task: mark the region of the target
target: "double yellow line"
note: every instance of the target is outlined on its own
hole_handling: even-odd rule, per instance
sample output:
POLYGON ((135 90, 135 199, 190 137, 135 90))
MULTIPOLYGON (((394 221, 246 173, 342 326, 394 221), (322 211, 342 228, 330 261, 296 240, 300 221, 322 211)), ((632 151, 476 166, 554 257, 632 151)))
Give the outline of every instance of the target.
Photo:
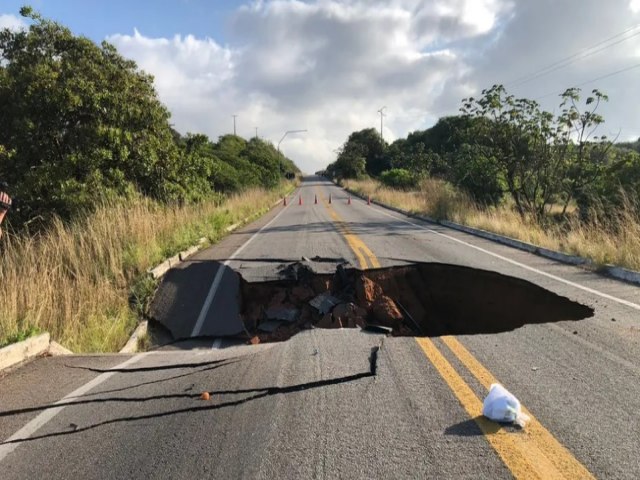
MULTIPOLYGON (((425 355, 438 372, 468 414, 476 423, 500 458, 517 479, 591 479, 596 478, 523 406, 523 410, 531 419, 524 431, 514 432, 505 430, 498 424, 482 416, 482 402, 433 341, 427 337, 415 339, 425 355)), ((448 349, 473 376, 487 389, 493 383, 501 383, 453 336, 446 336, 440 338, 448 349)), ((381 267, 380 263, 372 252, 361 239, 351 232, 343 220, 323 198, 322 200, 337 228, 355 254, 362 269, 381 267)))
POLYGON ((324 197, 320 195, 321 200, 327 209, 338 230, 354 253, 361 269, 374 268, 378 268, 381 266, 377 258, 361 239, 351 232, 347 225, 344 221, 331 206, 324 197))

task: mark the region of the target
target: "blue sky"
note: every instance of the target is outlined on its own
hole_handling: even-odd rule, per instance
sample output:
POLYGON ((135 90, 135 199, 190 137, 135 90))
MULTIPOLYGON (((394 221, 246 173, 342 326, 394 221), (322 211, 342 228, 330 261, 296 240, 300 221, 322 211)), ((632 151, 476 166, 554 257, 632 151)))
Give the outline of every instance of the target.
POLYGON ((210 37, 222 43, 226 42, 226 25, 230 16, 238 6, 247 2, 239 0, 32 0, 28 2, 24 0, 1 0, 0 5, 0 13, 12 13, 17 15, 22 5, 29 4, 46 17, 59 21, 72 29, 75 33, 85 35, 98 42, 115 33, 131 33, 135 27, 141 34, 151 37, 170 37, 176 34, 192 34, 199 37, 210 37))
MULTIPOLYGON (((135 60, 140 68, 154 76, 157 93, 172 113, 171 121, 180 132, 206 133, 213 139, 233 131, 233 115, 237 115, 238 134, 250 138, 258 127, 260 137, 277 143, 285 131, 307 129, 306 133, 288 136, 280 148, 305 171, 314 172, 335 159, 335 151, 353 131, 381 125, 377 110, 386 105, 383 134, 387 142, 406 136, 409 132, 430 127, 441 117, 458 113, 462 98, 476 95, 496 83, 504 83, 515 96, 539 99, 544 110, 559 112, 558 94, 570 86, 583 85, 585 93, 597 87, 609 95, 610 102, 600 108, 606 122, 597 133, 625 140, 640 137, 640 117, 637 112, 640 92, 640 0, 607 0, 605 9, 602 0, 130 0, 31 0, 29 4, 47 18, 52 18, 97 42, 107 39, 126 57, 135 60), (572 55, 573 61, 542 76, 535 75, 549 65, 572 55), (574 55, 615 35, 615 41, 587 55, 574 55), (512 80, 526 76, 529 80, 519 83, 512 80)), ((21 28, 21 21, 16 17, 25 0, 0 0, 0 27, 21 28)))

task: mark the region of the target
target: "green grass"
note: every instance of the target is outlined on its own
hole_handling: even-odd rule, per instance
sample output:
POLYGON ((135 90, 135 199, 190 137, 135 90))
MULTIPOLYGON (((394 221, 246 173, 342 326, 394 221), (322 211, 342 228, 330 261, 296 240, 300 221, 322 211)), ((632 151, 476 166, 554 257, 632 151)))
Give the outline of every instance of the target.
POLYGON ((0 341, 0 348, 15 343, 23 341, 33 336, 40 334, 42 332, 36 327, 29 327, 26 329, 17 331, 11 335, 0 341))

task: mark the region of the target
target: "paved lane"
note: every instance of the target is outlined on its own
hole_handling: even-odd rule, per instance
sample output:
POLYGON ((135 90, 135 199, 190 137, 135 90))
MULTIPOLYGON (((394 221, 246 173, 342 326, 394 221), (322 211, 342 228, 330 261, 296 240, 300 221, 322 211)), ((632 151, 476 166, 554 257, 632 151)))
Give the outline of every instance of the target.
POLYGON ((280 263, 307 257, 343 258, 360 267, 388 266, 417 261, 434 261, 473 266, 519 277, 595 308, 595 317, 581 321, 531 325, 499 334, 420 339, 383 337, 353 330, 311 330, 280 344, 225 348, 187 349, 187 344, 174 345, 174 351, 98 361, 95 357, 39 360, 0 378, 0 392, 15 391, 0 402, 0 431, 6 439, 50 409, 45 407, 124 361, 134 361, 80 395, 26 437, 14 439, 12 450, 0 459, 1 478, 31 478, 45 471, 50 478, 388 478, 615 478, 640 477, 638 411, 640 407, 640 330, 637 288, 451 230, 412 220, 354 198, 349 206, 344 190, 314 177, 304 183, 287 208, 281 207, 188 262, 173 280, 157 311, 170 315, 190 333, 201 315, 203 332, 217 327, 225 310, 216 295, 203 315, 203 308, 218 268, 211 260, 226 261, 249 278, 268 277, 280 263), (478 416, 478 406, 491 381, 502 381, 522 402, 535 419, 525 431, 489 423, 478 416), (28 393, 36 380, 46 394, 41 399, 28 393), (372 348, 378 348, 375 376, 370 365, 372 348), (204 390, 212 392, 209 402, 198 399, 204 390), (55 388, 58 377, 70 380, 55 388), (180 284, 188 281, 188 298, 180 284))

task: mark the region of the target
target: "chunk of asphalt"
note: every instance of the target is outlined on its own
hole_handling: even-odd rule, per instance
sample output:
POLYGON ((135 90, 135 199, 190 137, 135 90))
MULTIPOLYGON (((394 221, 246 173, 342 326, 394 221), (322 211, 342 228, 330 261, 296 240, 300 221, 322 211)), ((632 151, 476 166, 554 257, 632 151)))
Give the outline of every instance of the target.
POLYGON ((310 305, 315 308, 323 315, 330 312, 334 307, 340 303, 340 300, 329 293, 325 292, 317 296, 310 301, 309 302, 310 305))
POLYGON ((315 274, 313 268, 308 263, 297 262, 289 264, 281 265, 278 270, 278 275, 280 279, 299 282, 311 279, 315 274))
POLYGON ((298 317, 299 311, 294 308, 281 307, 277 306, 268 308, 265 313, 267 320, 278 320, 285 321, 290 323, 295 321, 298 317))
POLYGON ((390 327, 374 324, 367 324, 363 329, 363 330, 376 333, 391 334, 394 330, 390 327))
POLYGON ((273 320, 265 320, 267 321, 261 322, 258 326, 258 330, 263 332, 270 333, 274 332, 282 323, 281 321, 273 320))

